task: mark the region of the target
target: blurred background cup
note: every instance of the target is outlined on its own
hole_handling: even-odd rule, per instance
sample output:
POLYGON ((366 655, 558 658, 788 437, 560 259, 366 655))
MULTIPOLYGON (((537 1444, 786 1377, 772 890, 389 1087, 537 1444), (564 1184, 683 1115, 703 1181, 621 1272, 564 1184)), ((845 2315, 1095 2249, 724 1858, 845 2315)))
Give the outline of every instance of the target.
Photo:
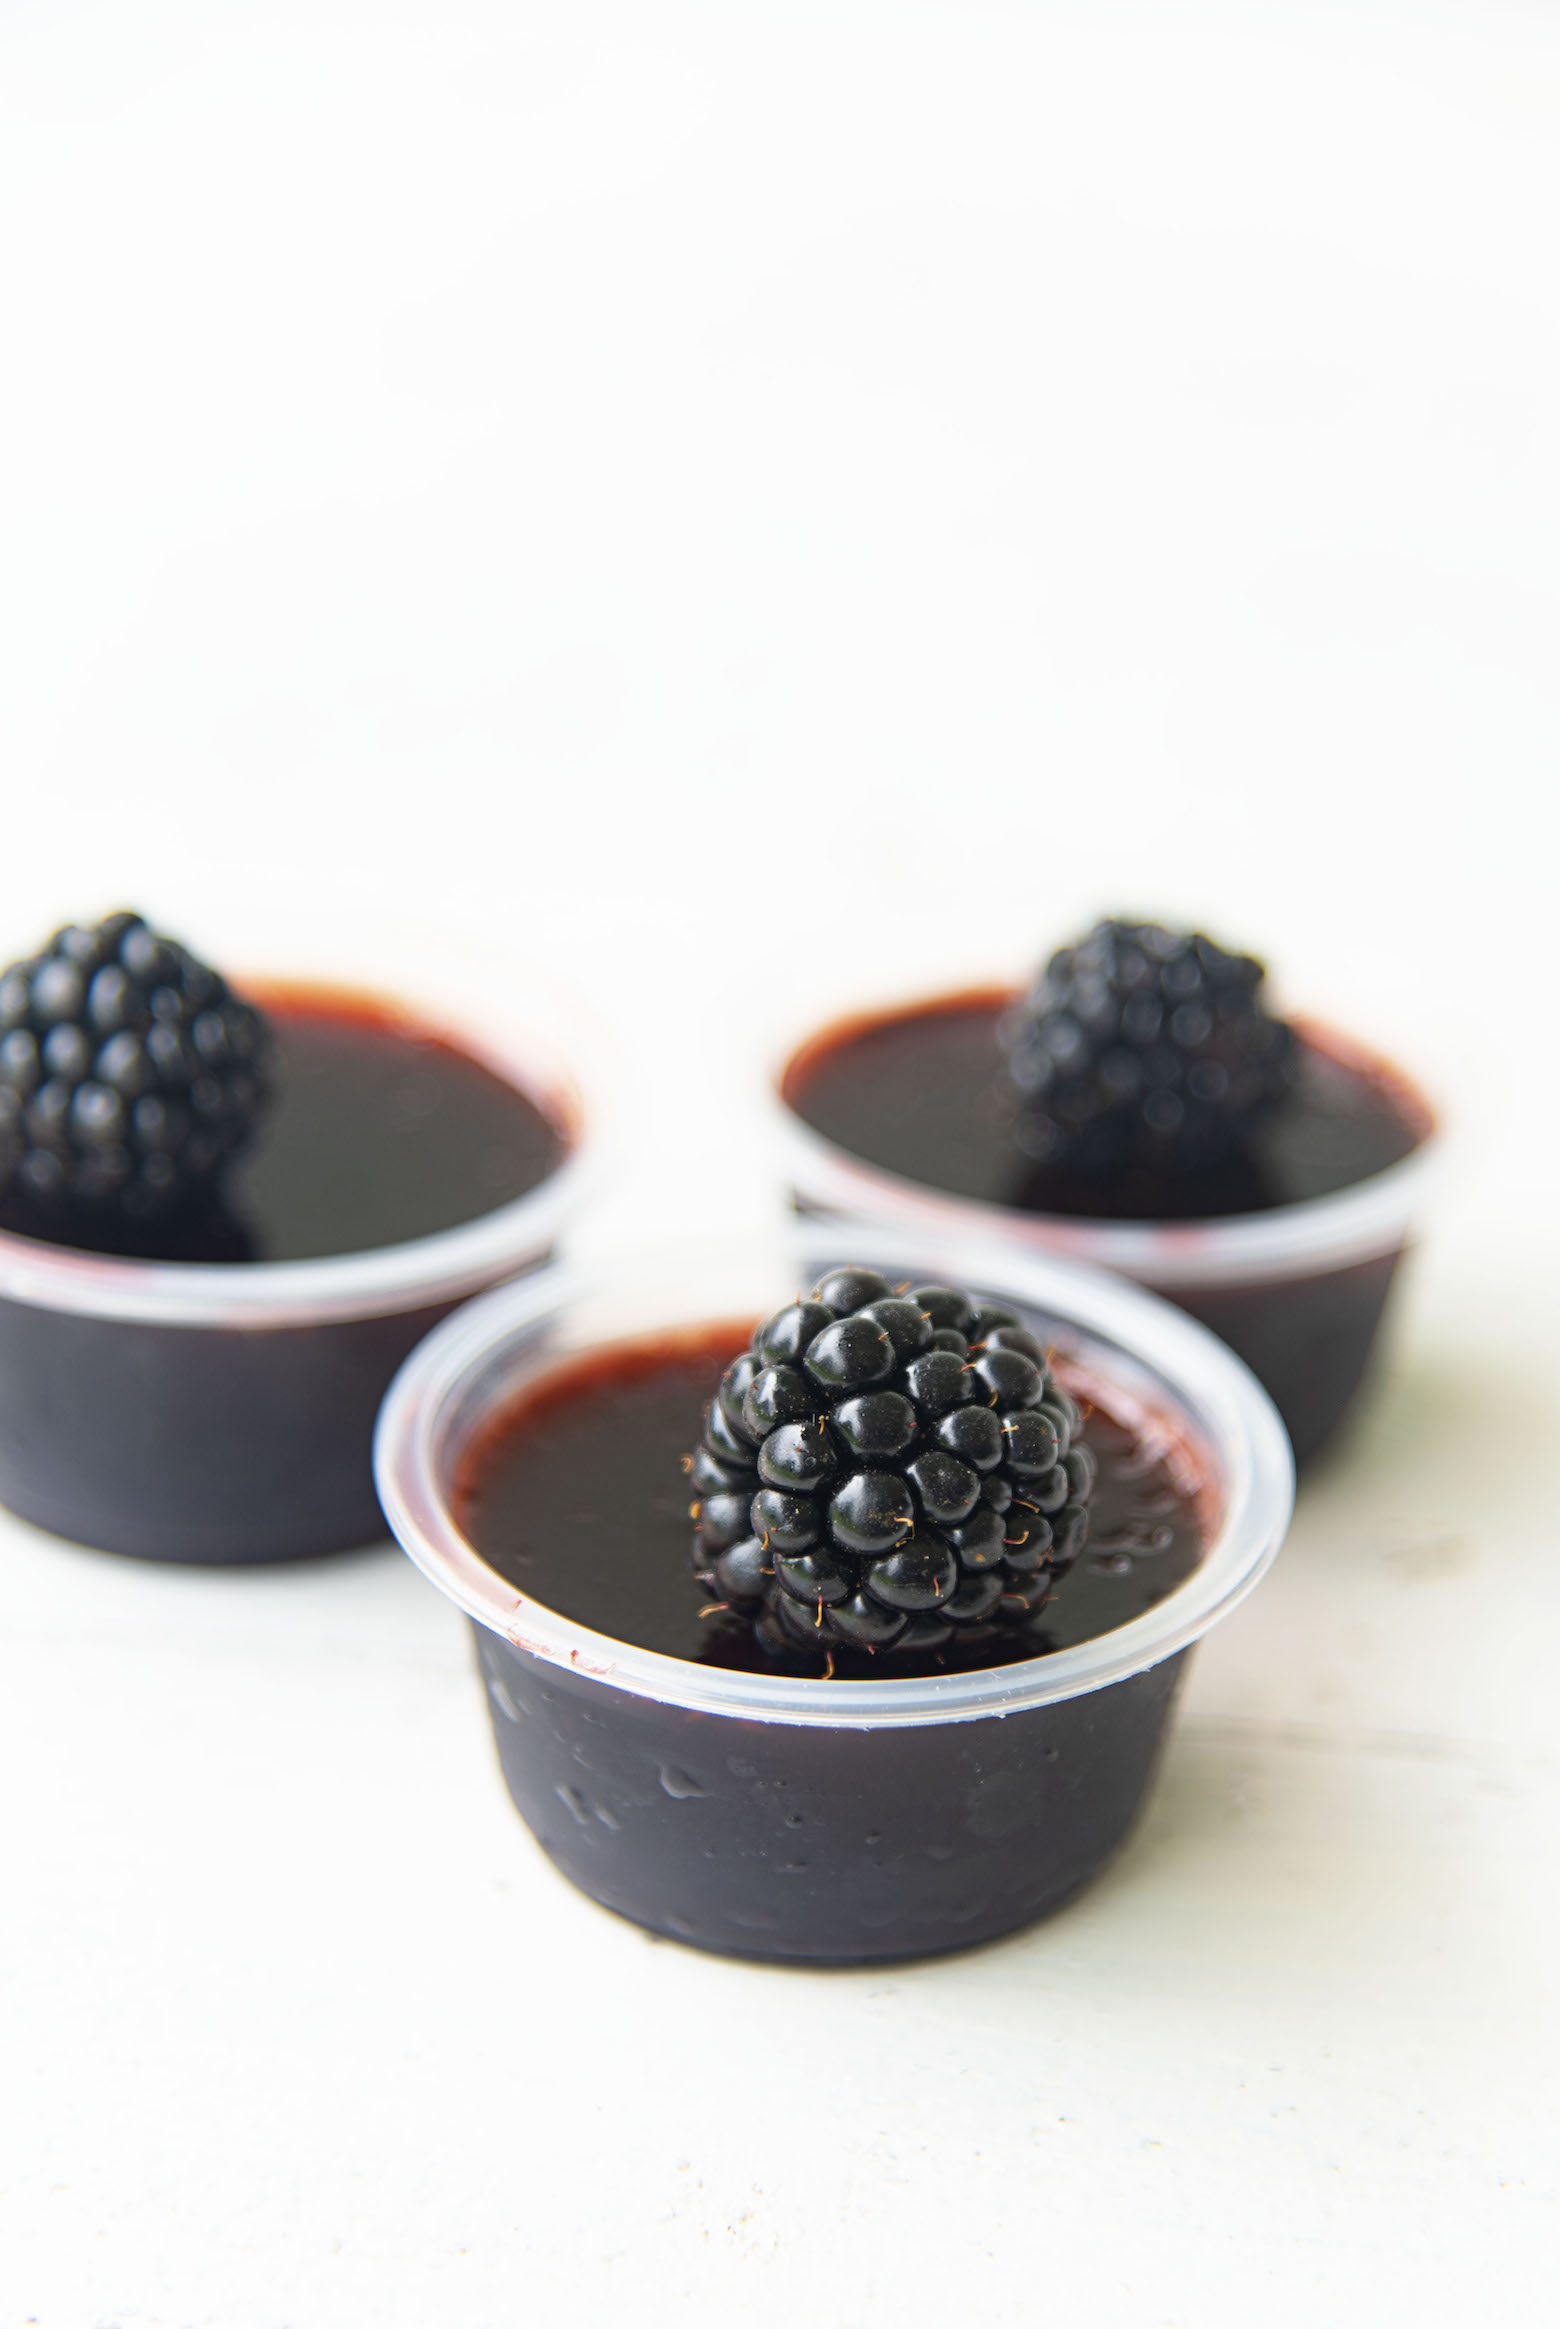
MULTIPOLYGON (((839 1044, 843 1053, 871 1033, 955 1013, 994 1023, 1018 990, 992 986, 916 1002, 877 1005, 790 1039, 779 1051, 769 1085, 771 1123, 784 1179, 801 1212, 949 1237, 997 1238, 1018 1252, 1057 1254, 1123 1275, 1164 1296, 1217 1333, 1251 1368, 1274 1400, 1301 1464, 1313 1458, 1335 1433, 1360 1391, 1401 1261, 1415 1241, 1440 1155, 1437 1126, 1430 1104, 1403 1072, 1329 1029, 1300 1019, 1293 1022, 1308 1062, 1326 1072, 1339 1068, 1378 1092, 1402 1126, 1406 1153, 1396 1162, 1334 1193, 1229 1217, 1164 1221, 1070 1216, 991 1202, 911 1179, 881 1159, 854 1153, 807 1118, 809 1068, 839 1044)), ((992 1035, 989 1081, 995 1093, 1001 1061, 992 1035)))
MULTIPOLYGON (((386 918, 354 918, 337 903, 329 914, 269 903, 252 933, 236 915, 223 927, 174 930, 258 1003, 298 988, 348 1008, 354 998, 458 1049, 532 1101, 559 1134, 559 1161, 533 1189, 460 1225, 392 1244, 295 1261, 163 1261, 95 1254, 0 1230, 0 1501, 33 1523, 90 1546, 151 1559, 221 1564, 340 1552, 385 1533, 369 1467, 373 1422, 385 1388, 407 1352, 460 1301, 547 1260, 606 1173, 613 1088, 609 1041, 568 989, 544 970, 386 918)), ((19 938, 5 946, 6 961, 31 949, 19 938)))

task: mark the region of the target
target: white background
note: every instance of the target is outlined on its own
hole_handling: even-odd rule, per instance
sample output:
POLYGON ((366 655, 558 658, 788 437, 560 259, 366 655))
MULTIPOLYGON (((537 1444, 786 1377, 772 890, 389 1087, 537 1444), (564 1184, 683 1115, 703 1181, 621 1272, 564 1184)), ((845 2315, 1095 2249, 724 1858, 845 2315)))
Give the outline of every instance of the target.
POLYGON ((598 1245, 767 1203, 747 1102, 751 1064, 782 1019, 972 970, 1015 974, 1103 908, 1198 920, 1268 956, 1285 993, 1399 1049, 1448 1102, 1455 1166, 1361 1426, 1309 1487, 1279 1571, 1202 1654, 1146 1825, 1111 1875, 1053 1923, 968 1958, 880 1975, 764 1972, 657 1944, 562 1887, 503 1797, 460 1623, 393 1553, 237 1578, 123 1566, 0 1522, 0 2326, 14 2329, 462 2329, 617 2321, 1212 2325, 1555 2320, 1556 1623, 1555 848, 1560 17, 1517 1, 691 5, 8 0, 0 19, 0 935, 19 952, 61 919, 135 901, 220 958, 269 922, 342 919, 555 967, 609 1020, 637 1076, 636 1171, 588 1230, 598 1245))

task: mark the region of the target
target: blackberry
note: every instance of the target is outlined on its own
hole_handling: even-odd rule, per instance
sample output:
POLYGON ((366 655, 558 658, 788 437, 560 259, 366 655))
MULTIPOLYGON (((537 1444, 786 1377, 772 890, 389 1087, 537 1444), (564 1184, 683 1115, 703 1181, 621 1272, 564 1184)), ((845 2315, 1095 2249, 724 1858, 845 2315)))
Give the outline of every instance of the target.
POLYGON ((121 911, 92 926, 70 925, 57 931, 44 950, 0 973, 0 1198, 17 1198, 43 1220, 73 1214, 138 1222, 163 1219, 213 1189, 224 1164, 251 1134, 266 1097, 270 1040, 263 1016, 231 991, 222 977, 134 913, 121 911))
POLYGON ((1261 1007, 1264 966, 1252 957, 1229 953, 1200 933, 1184 935, 1156 926, 1107 919, 1077 944, 1055 952, 1029 994, 1006 1013, 999 1028, 1014 1109, 1014 1138, 1036 1166, 1105 1180, 1139 1170, 1167 1176, 1194 1173, 1229 1158, 1290 1087, 1295 1047, 1292 1030, 1261 1007))
POLYGON ((696 1501, 693 1571, 721 1604, 749 1618, 768 1652, 900 1651, 924 1654, 1025 1626, 1084 1544, 1095 1468, 1074 1403, 1054 1382, 1044 1350, 1013 1313, 938 1284, 897 1291, 871 1270, 838 1270, 763 1324, 721 1380, 691 1465, 696 1501))

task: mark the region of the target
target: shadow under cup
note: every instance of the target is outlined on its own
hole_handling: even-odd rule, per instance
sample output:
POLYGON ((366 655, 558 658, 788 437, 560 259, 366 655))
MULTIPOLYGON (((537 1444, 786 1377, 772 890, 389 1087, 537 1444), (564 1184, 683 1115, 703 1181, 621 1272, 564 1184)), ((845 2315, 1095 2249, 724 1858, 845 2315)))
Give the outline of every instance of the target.
POLYGON ((1192 1322, 1135 1289, 1061 1262, 797 1223, 788 1255, 715 1268, 707 1254, 647 1262, 609 1282, 552 1269, 480 1301, 438 1330, 400 1373, 382 1415, 375 1453, 381 1497, 396 1534, 417 1565, 473 1619, 500 1765, 515 1804, 558 1869, 597 1901, 652 1930, 716 1951, 785 1961, 848 1964, 917 1956, 989 1940, 1055 1908, 1097 1874, 1130 1828, 1154 1768, 1177 1684, 1192 1644, 1254 1585, 1284 1537, 1293 1497, 1290 1452, 1271 1404, 1237 1360, 1192 1322), (1011 1306, 1053 1346, 1105 1378, 1127 1411, 1183 1447, 1200 1480, 1208 1537, 1199 1567, 1147 1614, 1077 1647, 997 1669, 849 1682, 745 1672, 655 1654, 593 1633, 526 1598, 484 1562, 455 1523, 451 1503, 462 1454, 515 1397, 594 1347, 776 1309, 801 1284, 846 1261, 878 1268, 895 1279, 952 1280, 1011 1306))

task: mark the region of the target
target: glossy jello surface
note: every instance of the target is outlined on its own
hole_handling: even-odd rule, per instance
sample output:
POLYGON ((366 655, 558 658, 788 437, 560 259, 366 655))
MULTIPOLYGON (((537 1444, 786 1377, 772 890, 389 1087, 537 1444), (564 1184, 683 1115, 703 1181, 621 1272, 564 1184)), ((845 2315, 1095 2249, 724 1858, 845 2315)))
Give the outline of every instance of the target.
POLYGON ((445 1038, 369 998, 318 988, 250 989, 270 1019, 275 1041, 274 1098, 252 1148, 234 1163, 220 1206, 142 1231, 72 1222, 69 1235, 13 1198, 0 1206, 0 1228, 58 1243, 172 1260, 216 1263, 300 1261, 394 1246, 467 1223, 530 1192, 558 1167, 566 1146, 562 1129, 526 1094, 445 1038))
POLYGON ((983 991, 829 1030, 801 1050, 786 1073, 783 1097, 807 1124, 845 1151, 901 1177, 962 1198, 1038 1212, 1110 1219, 1206 1218, 1257 1212, 1332 1194, 1397 1164, 1421 1144, 1429 1129, 1417 1104, 1384 1070, 1303 1029, 1297 1085, 1289 1099, 1252 1135, 1244 1155, 1176 1185, 1159 1178, 1151 1185, 1126 1177, 1107 1187, 1033 1166, 1012 1140, 995 1029, 1009 995, 983 991))
MULTIPOLYGON (((694 1341, 629 1343, 586 1355, 500 1413, 465 1453, 456 1477, 455 1514, 465 1534, 490 1565, 528 1596, 591 1630, 668 1656, 760 1672, 822 1673, 823 1658, 775 1659, 757 1647, 749 1625, 707 1602, 690 1573, 690 1491, 682 1462, 698 1437, 703 1412, 724 1367, 746 1343, 746 1329, 734 1326, 694 1341)), ((1085 1436, 1100 1462, 1089 1541, 1031 1629, 922 1657, 836 1653, 834 1671, 857 1678, 994 1666, 1066 1648, 1124 1624, 1159 1602, 1194 1569, 1205 1541, 1200 1507, 1206 1491, 1191 1451, 1156 1425, 1130 1422, 1128 1402, 1112 1413, 1109 1389, 1057 1362, 1057 1376, 1087 1410, 1085 1436)))

